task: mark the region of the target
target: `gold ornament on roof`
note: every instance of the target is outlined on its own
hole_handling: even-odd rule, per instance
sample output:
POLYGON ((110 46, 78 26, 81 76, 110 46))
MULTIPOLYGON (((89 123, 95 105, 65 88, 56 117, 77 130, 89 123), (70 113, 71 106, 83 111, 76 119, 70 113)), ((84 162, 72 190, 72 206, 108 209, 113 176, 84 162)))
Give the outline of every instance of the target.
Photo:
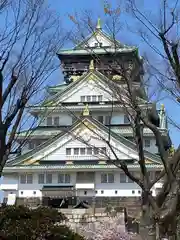
POLYGON ((101 29, 102 28, 101 25, 101 20, 102 19, 98 18, 97 25, 96 24, 96 29, 101 29))
POLYGON ((165 109, 165 108, 164 104, 161 104, 161 110, 164 111, 165 109))
POLYGON ((113 75, 112 80, 121 80, 122 78, 122 76, 118 75, 113 75))
POLYGON ((94 60, 92 60, 90 61, 89 70, 93 71, 94 69, 94 60))
POLYGON ((81 76, 79 76, 73 75, 75 76, 71 76, 71 78, 73 82, 78 80, 80 77, 81 76))
POLYGON ((89 116, 89 108, 88 104, 86 104, 84 109, 83 112, 83 116, 89 116))
POLYGON ((175 152, 174 144, 173 146, 172 144, 169 150, 170 157, 171 156, 173 156, 175 152))

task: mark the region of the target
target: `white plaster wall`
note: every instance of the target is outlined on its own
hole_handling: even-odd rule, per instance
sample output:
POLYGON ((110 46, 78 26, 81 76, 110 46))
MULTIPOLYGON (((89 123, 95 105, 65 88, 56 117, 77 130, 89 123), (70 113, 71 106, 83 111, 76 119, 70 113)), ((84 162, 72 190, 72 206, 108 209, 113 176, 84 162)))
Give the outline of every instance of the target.
POLYGON ((89 190, 83 189, 78 189, 80 190, 76 190, 76 196, 81 197, 93 197, 95 194, 95 190, 93 190, 87 189, 89 190), (86 195, 85 193, 86 190, 86 195))
MULTIPOLYGON (((84 155, 82 156, 73 154, 73 150, 70 151, 72 151, 72 155, 68 156, 66 156, 66 148, 72 148, 70 149, 77 148, 87 148, 88 146, 101 147, 106 147, 108 151, 108 148, 106 144, 103 140, 95 139, 96 138, 88 134, 88 130, 85 135, 83 135, 81 139, 84 139, 85 142, 74 139, 69 142, 63 146, 58 148, 46 156, 44 156, 43 160, 68 160, 74 159, 75 160, 83 160, 98 159, 103 157, 103 155, 96 156, 94 155, 84 155), (84 143, 86 143, 87 141, 87 144, 84 143)), ((127 154, 131 154, 131 150, 126 148, 125 146, 121 146, 121 148, 119 143, 117 146, 116 146, 118 150, 115 151, 120 159, 128 159, 132 158, 127 155, 127 154), (122 152, 125 151, 125 153, 122 152)), ((115 158, 114 157, 113 153, 112 153, 109 148, 108 154, 109 153, 111 158, 115 158)), ((138 154, 133 153, 133 158, 138 154)))
MULTIPOLYGON (((95 185, 94 189, 77 189, 76 191, 76 195, 79 196, 99 196, 103 197, 124 196, 140 196, 141 194, 141 189, 134 183, 120 183, 120 171, 115 171, 114 174, 115 174, 114 179, 114 183, 101 183, 101 173, 108 172, 108 168, 107 170, 99 171, 95 173, 95 179, 94 181, 95 185), (86 191, 86 195, 85 193, 84 191, 86 191)), ((62 186, 75 185, 76 181, 76 172, 69 172, 70 176, 71 174, 71 179, 70 183, 66 184, 58 184, 58 174, 60 171, 58 172, 53 172, 53 179, 52 184, 38 184, 38 173, 34 173, 33 176, 33 183, 31 184, 21 184, 19 180, 21 179, 14 174, 14 178, 8 174, 8 175, 3 176, 5 180, 1 183, 3 184, 5 183, 9 184, 16 183, 18 184, 18 189, 17 191, 13 190, 5 190, 4 193, 4 197, 7 197, 9 193, 16 193, 18 197, 40 197, 41 199, 42 195, 41 190, 43 185, 60 185, 62 186)), ((152 190, 154 195, 156 194, 156 190, 154 187, 152 190)), ((89 168, 88 171, 92 171, 89 168)), ((63 173, 67 173, 65 172, 63 171, 63 173)), ((38 172, 41 173, 43 172, 38 172)))
POLYGON ((97 81, 96 76, 94 76, 94 81, 90 80, 87 82, 86 82, 79 86, 71 92, 66 95, 66 96, 61 99, 61 102, 80 102, 81 100, 81 96, 87 96, 98 95, 102 95, 103 97, 103 101, 108 101, 112 100, 112 96, 107 92, 103 89, 105 89, 105 86, 101 86, 100 83, 97 83, 98 79, 97 81))
MULTIPOLYGON (((52 184, 48 184, 44 183, 44 184, 39 184, 38 181, 38 174, 43 173, 41 172, 37 173, 34 173, 33 176, 33 184, 21 184, 20 181, 20 176, 19 179, 19 187, 18 196, 21 197, 41 197, 42 195, 41 190, 43 186, 44 185, 60 185, 62 186, 75 185, 76 179, 76 173, 68 173, 71 175, 71 179, 70 183, 60 184, 58 182, 58 173, 62 173, 61 172, 52 172, 52 184), (36 192, 35 194, 33 193, 36 192)), ((67 173, 65 172, 64 172, 63 173, 67 173)))
POLYGON ((18 184, 18 173, 8 173, 4 174, 3 172, 3 178, 1 183, 4 184, 18 184))
POLYGON ((95 45, 95 43, 100 43, 101 41, 102 45, 103 46, 107 46, 105 47, 110 46, 113 44, 109 42, 111 41, 109 41, 99 34, 98 34, 94 37, 92 37, 88 40, 86 45, 84 46, 94 47, 95 45))

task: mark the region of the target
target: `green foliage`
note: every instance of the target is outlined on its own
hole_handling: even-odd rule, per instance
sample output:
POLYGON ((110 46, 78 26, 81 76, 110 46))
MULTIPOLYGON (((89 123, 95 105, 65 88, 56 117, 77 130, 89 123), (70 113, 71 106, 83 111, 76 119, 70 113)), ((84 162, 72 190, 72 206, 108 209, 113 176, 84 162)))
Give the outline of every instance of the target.
POLYGON ((77 234, 74 233, 66 226, 58 224, 67 218, 63 214, 58 212, 57 210, 43 207, 40 207, 36 209, 30 209, 23 206, 13 207, 15 206, 8 206, 10 207, 0 208, 0 239, 5 240, 16 240, 14 239, 23 240, 27 240, 25 239, 32 240, 54 240, 58 239, 59 240, 63 239, 70 240, 83 240, 83 238, 77 234))

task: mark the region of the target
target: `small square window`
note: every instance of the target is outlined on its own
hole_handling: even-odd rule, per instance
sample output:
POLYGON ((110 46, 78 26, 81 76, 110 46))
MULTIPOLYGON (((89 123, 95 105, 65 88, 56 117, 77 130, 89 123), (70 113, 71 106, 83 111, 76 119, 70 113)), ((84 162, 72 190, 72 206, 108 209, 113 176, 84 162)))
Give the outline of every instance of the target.
POLYGON ((70 183, 70 180, 71 178, 69 174, 65 174, 65 183, 70 183))
POLYGON ((29 149, 34 149, 36 147, 35 142, 31 141, 27 144, 29 145, 29 149))
POLYGON ((36 191, 33 191, 33 194, 36 195, 36 191))
POLYGON ((94 147, 94 155, 98 155, 99 153, 99 148, 95 147, 94 147))
POLYGON ((95 193, 96 194, 99 192, 96 190, 95 193))
POLYGON ((104 194, 104 192, 105 191, 101 190, 101 194, 104 194))
POLYGON ((87 191, 84 191, 84 195, 87 195, 87 191))
POLYGON ((23 191, 21 191, 21 195, 23 195, 23 191))
POLYGON ((114 183, 114 174, 113 173, 109 173, 108 176, 108 183, 114 183))
POLYGON ((98 96, 94 95, 92 97, 92 102, 96 102, 97 101, 97 97, 98 96))
POLYGON ((141 194, 141 192, 142 191, 138 190, 138 194, 141 194))
POLYGON ((145 139, 144 143, 145 147, 150 147, 150 140, 149 139, 145 139))
POLYGON ((44 184, 44 174, 39 174, 38 177, 38 183, 40 184, 44 184))
POLYGON ((91 102, 91 96, 87 96, 87 102, 91 102))
POLYGON ((48 126, 52 126, 52 117, 47 117, 47 124, 48 126))
POLYGON ((27 184, 32 184, 33 182, 33 175, 31 174, 27 174, 27 184))
POLYGON ((71 155, 71 148, 66 148, 66 155, 71 155))
POLYGON ((125 173, 120 173, 120 183, 126 183, 126 177, 125 173))
POLYGON ((111 117, 110 116, 106 116, 105 119, 105 125, 109 125, 111 120, 111 117))
POLYGON ((103 98, 103 96, 101 95, 98 96, 98 101, 101 102, 103 98))
POLYGON ((47 184, 51 184, 52 182, 52 174, 48 173, 47 175, 46 173, 46 182, 47 184))
POLYGON ((59 126, 59 117, 57 116, 58 117, 54 117, 54 124, 55 126, 59 126))
POLYGON ((102 173, 104 174, 101 174, 101 183, 107 183, 108 182, 108 178, 106 173, 102 173))
POLYGON ((124 122, 125 124, 129 124, 130 122, 129 117, 126 115, 124 115, 124 122))
POLYGON ((85 96, 81 96, 81 102, 85 102, 85 96))
POLYGON ((74 148, 74 155, 79 155, 79 148, 74 148))
POLYGON ((135 194, 135 192, 136 191, 132 190, 132 194, 135 194))
POLYGON ((102 147, 101 149, 100 147, 100 153, 104 155, 106 155, 106 147, 102 147))
POLYGON ((80 155, 85 155, 85 148, 80 148, 80 155))
POLYGON ((26 184, 26 175, 24 174, 22 175, 20 175, 20 183, 22 184, 26 184))
POLYGON ((92 148, 87 148, 87 155, 92 155, 92 148))
POLYGON ((102 117, 104 116, 98 116, 98 118, 97 118, 99 122, 103 123, 104 118, 102 117))
POLYGON ((115 194, 119 193, 117 192, 119 191, 115 190, 115 194))

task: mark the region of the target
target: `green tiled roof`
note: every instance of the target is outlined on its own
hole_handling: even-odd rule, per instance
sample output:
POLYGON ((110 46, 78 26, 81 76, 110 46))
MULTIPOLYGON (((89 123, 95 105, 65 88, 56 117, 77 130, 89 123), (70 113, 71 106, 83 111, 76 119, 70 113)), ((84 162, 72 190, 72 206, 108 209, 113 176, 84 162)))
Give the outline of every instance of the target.
POLYGON ((136 48, 132 47, 134 48, 116 48, 118 49, 112 48, 106 48, 108 49, 100 48, 96 48, 80 49, 67 49, 67 50, 65 49, 58 52, 58 55, 85 55, 100 54, 117 53, 123 53, 132 52, 136 51, 136 48))
POLYGON ((45 127, 47 128, 43 127, 36 127, 38 128, 33 128, 35 129, 21 131, 20 133, 17 133, 17 137, 25 137, 27 136, 31 138, 31 137, 36 136, 36 137, 41 136, 39 137, 43 136, 46 137, 53 136, 62 132, 63 130, 63 128, 55 128, 45 127))
MULTIPOLYGON (((61 137, 65 134, 66 134, 66 132, 62 132, 53 137, 44 143, 38 146, 37 147, 37 148, 21 156, 9 162, 8 162, 7 166, 14 164, 18 164, 22 161, 30 158, 34 155, 39 152, 40 153, 51 144, 58 140, 61 137)), ((87 120, 101 130, 109 134, 109 129, 98 121, 90 117, 82 117, 76 121, 68 130, 68 132, 70 132, 80 124, 81 124, 83 120, 87 120)), ((111 131, 111 137, 116 139, 118 141, 125 145, 131 149, 135 151, 137 151, 137 149, 136 144, 130 141, 124 137, 115 133, 116 132, 111 131)), ((161 161, 160 157, 145 150, 144 151, 145 158, 147 158, 153 160, 154 162, 161 163, 161 161)))
MULTIPOLYGON (((98 169, 117 169, 117 167, 116 166, 112 164, 113 165, 105 164, 97 164, 95 165, 91 164, 87 165, 79 165, 67 164, 65 165, 38 165, 20 166, 15 166, 11 167, 11 166, 5 168, 4 170, 6 171, 15 169, 19 170, 30 169, 34 170, 43 169, 50 169, 54 170, 63 169, 98 169)), ((146 164, 147 168, 162 168, 162 165, 158 164, 146 164)), ((132 164, 128 165, 128 168, 138 168, 140 167, 139 164, 132 164)))
POLYGON ((48 86, 47 89, 48 92, 55 92, 58 91, 56 92, 60 91, 64 91, 68 85, 69 84, 63 83, 61 84, 60 84, 53 86, 48 86))

